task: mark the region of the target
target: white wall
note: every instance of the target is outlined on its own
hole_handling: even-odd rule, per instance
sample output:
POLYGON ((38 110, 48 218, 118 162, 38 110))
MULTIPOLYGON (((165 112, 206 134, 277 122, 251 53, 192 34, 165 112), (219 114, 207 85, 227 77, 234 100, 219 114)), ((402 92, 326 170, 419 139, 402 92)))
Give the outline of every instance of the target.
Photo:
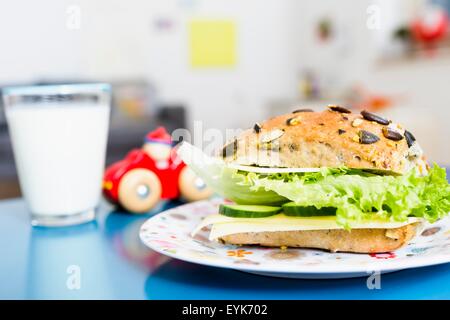
POLYGON ((394 1, 386 0, 371 1, 333 0, 314 1, 280 0, 146 0, 123 1, 119 0, 74 0, 53 1, 49 0, 31 1, 17 0, 0 3, 0 36, 2 40, 0 55, 0 83, 27 81, 43 78, 90 78, 108 80, 142 77, 154 82, 162 99, 168 102, 184 102, 190 106, 190 121, 203 119, 205 127, 232 128, 245 127, 265 116, 267 104, 277 100, 293 101, 296 96, 298 74, 306 68, 314 69, 326 78, 329 86, 335 89, 342 89, 357 82, 363 83, 370 91, 401 97, 396 109, 387 112, 403 121, 418 137, 433 160, 450 163, 450 149, 447 143, 450 132, 448 121, 450 117, 450 59, 397 64, 380 67, 376 64, 377 51, 382 44, 381 35, 393 24, 388 7, 401 9, 403 20, 408 15, 407 0, 394 1), (229 70, 225 69, 195 70, 189 66, 187 20, 197 17, 235 19, 238 30, 238 60, 236 68, 229 70), (315 29, 318 19, 328 14, 337 24, 337 40, 326 46, 315 39, 315 29), (81 29, 72 31, 66 28, 66 10, 69 4, 78 4, 82 11, 81 29), (368 16, 366 10, 371 3, 381 6, 381 30, 369 30, 366 26, 368 16), (156 32, 152 22, 158 17, 171 19, 174 23, 173 31, 156 32))
POLYGON ((0 8, 0 36, 3 40, 4 46, 0 54, 0 82, 28 81, 38 78, 67 77, 114 79, 141 77, 154 81, 161 96, 167 102, 186 102, 190 107, 190 120, 205 120, 205 126, 222 128, 248 126, 268 99, 295 95, 295 74, 291 68, 294 58, 291 48, 290 25, 293 20, 291 8, 293 1, 268 0, 263 3, 257 0, 147 1, 143 0, 127 1, 110 0, 54 1, 46 0, 32 2, 18 1, 3 3, 0 8), (238 43, 237 66, 233 69, 194 70, 189 66, 187 23, 189 19, 201 17, 235 20, 238 28, 238 43), (78 4, 81 9, 81 30, 71 30, 65 27, 66 11, 69 4, 78 4), (152 22, 159 17, 174 20, 174 30, 166 32, 156 32, 152 22))
POLYGON ((415 134, 428 156, 430 160, 450 164, 450 148, 448 141, 450 134, 450 55, 434 59, 401 62, 383 65, 379 64, 379 50, 386 45, 384 34, 391 31, 393 18, 405 21, 413 14, 406 0, 395 1, 385 0, 374 1, 364 0, 359 1, 341 0, 338 5, 331 0, 296 2, 296 11, 304 18, 296 20, 295 29, 297 33, 294 50, 300 58, 296 61, 295 68, 300 70, 307 67, 314 70, 326 79, 326 83, 335 89, 343 89, 355 83, 361 84, 372 92, 394 97, 394 108, 382 112, 402 123, 415 134), (315 27, 318 20, 325 16, 331 16, 336 26, 336 39, 329 44, 320 43, 315 37, 315 27), (380 29, 369 29, 366 25, 368 17, 367 9, 372 3, 380 7, 380 29), (392 17, 392 9, 396 10, 396 16, 392 17))
POLYGON ((67 77, 81 75, 83 71, 79 68, 82 64, 80 53, 78 51, 80 47, 80 34, 70 32, 65 26, 65 14, 66 4, 62 1, 32 1, 19 0, 15 1, 1 1, 0 6, 0 37, 2 42, 0 54, 0 82, 9 83, 33 80, 39 77, 63 76, 67 77))

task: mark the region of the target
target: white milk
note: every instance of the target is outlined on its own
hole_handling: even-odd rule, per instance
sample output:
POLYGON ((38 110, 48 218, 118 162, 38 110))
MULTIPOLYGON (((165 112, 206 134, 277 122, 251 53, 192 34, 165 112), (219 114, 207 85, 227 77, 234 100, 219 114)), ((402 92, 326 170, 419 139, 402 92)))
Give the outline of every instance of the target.
POLYGON ((62 102, 57 104, 16 105, 12 108, 5 108, 22 192, 29 206, 30 211, 36 215, 63 215, 76 214, 93 208, 98 204, 101 194, 101 188, 105 157, 109 118, 109 106, 96 104, 79 104, 62 102))

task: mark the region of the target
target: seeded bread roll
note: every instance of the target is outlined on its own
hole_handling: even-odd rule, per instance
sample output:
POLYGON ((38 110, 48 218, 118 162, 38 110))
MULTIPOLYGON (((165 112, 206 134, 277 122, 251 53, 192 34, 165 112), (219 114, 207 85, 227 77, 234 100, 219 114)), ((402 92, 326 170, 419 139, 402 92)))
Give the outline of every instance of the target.
POLYGON ((411 168, 424 163, 422 159, 422 152, 413 135, 400 126, 368 112, 356 113, 340 107, 332 106, 321 112, 314 112, 302 110, 275 117, 259 124, 255 124, 254 128, 245 131, 222 149, 221 155, 226 162, 235 164, 268 167, 308 168, 327 167, 340 167, 345 166, 351 168, 379 170, 403 174, 411 168))
POLYGON ((220 240, 228 244, 245 245, 256 245, 276 247, 284 246, 289 247, 316 248, 337 252, 370 253, 379 253, 392 251, 396 250, 405 245, 414 237, 417 231, 418 223, 413 223, 398 228, 388 229, 353 229, 350 231, 340 229, 322 230, 296 231, 263 232, 251 233, 241 233, 224 236, 220 240))

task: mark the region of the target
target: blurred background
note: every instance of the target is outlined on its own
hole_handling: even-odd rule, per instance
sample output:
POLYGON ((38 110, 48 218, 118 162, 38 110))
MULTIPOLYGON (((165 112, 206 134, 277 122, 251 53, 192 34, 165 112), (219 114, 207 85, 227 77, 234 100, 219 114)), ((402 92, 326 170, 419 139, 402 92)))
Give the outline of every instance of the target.
MULTIPOLYGON (((170 130, 181 128, 192 129, 195 120, 201 120, 204 128, 248 128, 256 121, 303 106, 322 109, 329 104, 339 104, 356 109, 367 109, 397 120, 415 134, 431 161, 450 165, 450 148, 448 144, 450 133, 450 31, 449 23, 450 0, 396 0, 360 1, 236 0, 110 0, 32 1, 16 0, 0 3, 0 37, 3 41, 0 56, 0 86, 17 85, 92 82, 110 82, 113 86, 113 106, 107 156, 108 164, 121 158, 131 149, 141 145, 145 133, 159 125, 164 125, 170 130)), ((0 104, 0 198, 20 196, 5 118, 0 104)))

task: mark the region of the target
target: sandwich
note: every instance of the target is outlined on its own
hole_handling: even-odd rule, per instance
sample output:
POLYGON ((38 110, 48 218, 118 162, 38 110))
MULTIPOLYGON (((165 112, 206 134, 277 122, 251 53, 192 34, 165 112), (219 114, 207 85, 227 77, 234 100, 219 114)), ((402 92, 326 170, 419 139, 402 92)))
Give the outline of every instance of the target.
POLYGON ((322 249, 333 252, 378 253, 394 251, 409 243, 426 223, 432 223, 445 217, 450 210, 450 190, 445 170, 436 165, 429 166, 420 147, 413 134, 401 125, 367 111, 355 112, 340 106, 333 105, 318 113, 308 109, 301 109, 255 124, 231 140, 215 156, 209 157, 193 146, 185 142, 178 148, 178 154, 206 183, 225 199, 215 214, 205 217, 193 234, 207 226, 211 226, 210 239, 228 244, 276 247, 293 247, 322 249))

